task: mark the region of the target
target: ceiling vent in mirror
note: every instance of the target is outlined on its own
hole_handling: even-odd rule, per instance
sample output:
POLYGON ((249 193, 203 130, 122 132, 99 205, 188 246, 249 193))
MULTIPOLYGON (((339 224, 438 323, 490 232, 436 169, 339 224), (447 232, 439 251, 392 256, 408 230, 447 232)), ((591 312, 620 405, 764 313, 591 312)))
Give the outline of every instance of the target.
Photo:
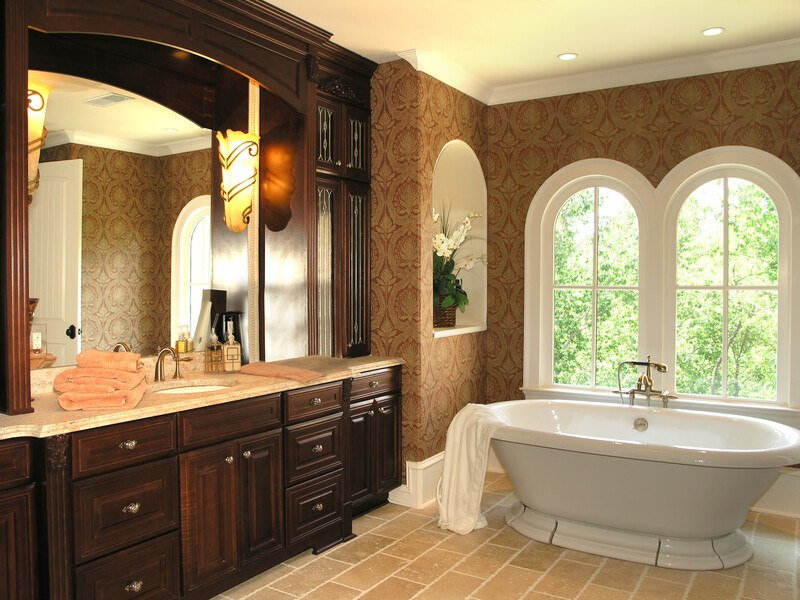
POLYGON ((109 93, 104 95, 82 101, 87 104, 99 107, 104 107, 135 99, 131 97, 116 93, 109 93))

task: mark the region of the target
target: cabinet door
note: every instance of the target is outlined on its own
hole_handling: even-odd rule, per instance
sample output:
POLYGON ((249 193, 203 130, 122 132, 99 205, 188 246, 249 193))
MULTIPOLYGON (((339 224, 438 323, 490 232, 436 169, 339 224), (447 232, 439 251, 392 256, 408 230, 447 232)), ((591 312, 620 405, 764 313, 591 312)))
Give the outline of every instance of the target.
POLYGON ((376 413, 377 421, 377 454, 378 466, 377 471, 379 492, 387 493, 399 484, 400 480, 401 456, 401 397, 398 393, 387 397, 380 398, 376 401, 377 409, 376 413))
POLYGON ((189 592, 237 570, 236 516, 236 471, 235 444, 231 442, 185 453, 180 457, 183 572, 184 592, 189 592))
POLYGON ((314 240, 313 247, 308 249, 315 262, 311 277, 312 285, 313 302, 316 306, 314 313, 310 318, 310 324, 313 328, 310 343, 310 352, 327 356, 334 356, 334 231, 333 224, 336 217, 334 212, 340 201, 341 185, 340 180, 317 176, 316 185, 317 206, 316 211, 316 229, 309 238, 314 240))
POLYGON ((0 598, 17 599, 32 599, 36 597, 36 573, 34 509, 33 484, 0 493, 0 598))
POLYGON ((325 98, 317 97, 317 152, 316 165, 317 171, 339 176, 342 171, 342 137, 341 124, 342 112, 340 103, 325 98))
POLYGON ((377 480, 375 455, 376 451, 375 427, 376 421, 374 401, 370 400, 351 405, 350 410, 349 437, 349 492, 354 512, 358 512, 362 504, 369 502, 377 491, 377 480))
POLYGON ((241 458, 239 466, 239 496, 240 552, 242 567, 255 562, 283 548, 283 494, 281 464, 281 430, 262 434, 239 440, 238 450, 241 458))
POLYGON ((363 184, 345 181, 343 185, 343 191, 334 231, 337 242, 334 255, 334 274, 337 304, 335 308, 334 318, 336 322, 335 337, 337 355, 348 357, 364 356, 370 354, 370 228, 369 187, 363 184))
POLYGON ((342 111, 342 133, 344 144, 343 154, 345 161, 343 173, 346 177, 368 182, 370 177, 369 164, 369 132, 370 116, 369 111, 353 106, 345 104, 342 111))

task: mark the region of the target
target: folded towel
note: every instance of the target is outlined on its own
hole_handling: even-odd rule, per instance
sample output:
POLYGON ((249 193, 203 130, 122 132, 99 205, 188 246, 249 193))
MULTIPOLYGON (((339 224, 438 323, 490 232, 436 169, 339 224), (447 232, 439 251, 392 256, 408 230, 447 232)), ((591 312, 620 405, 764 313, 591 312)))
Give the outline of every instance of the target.
POLYGON ((89 349, 79 353, 76 357, 77 367, 99 368, 131 372, 136 372, 141 365, 141 354, 130 352, 115 352, 101 351, 94 349, 89 349))
POLYGON ((58 396, 58 402, 62 409, 69 411, 80 410, 132 409, 138 405, 147 389, 147 384, 144 380, 132 390, 118 390, 107 393, 100 393, 66 392, 58 396))
POLYGON ((95 393, 108 393, 118 391, 119 388, 106 384, 85 384, 68 381, 63 381, 59 383, 57 390, 54 385, 55 391, 59 393, 70 392, 95 393))
POLYGON ((304 383, 321 377, 323 373, 277 363, 256 362, 241 366, 240 372, 246 374, 277 378, 288 379, 304 383))
POLYGON ((76 367, 62 372, 55 378, 53 386, 56 392, 66 392, 71 390, 63 387, 64 384, 97 385, 109 386, 114 390, 130 390, 135 388, 145 379, 144 367, 135 372, 131 372, 99 368, 76 367))
POLYGON ((439 527, 461 534, 486 526, 486 518, 481 514, 480 507, 490 444, 493 433, 506 422, 487 406, 476 404, 467 404, 455 417, 448 428, 443 465, 443 474, 437 489, 437 499, 439 507, 439 527))

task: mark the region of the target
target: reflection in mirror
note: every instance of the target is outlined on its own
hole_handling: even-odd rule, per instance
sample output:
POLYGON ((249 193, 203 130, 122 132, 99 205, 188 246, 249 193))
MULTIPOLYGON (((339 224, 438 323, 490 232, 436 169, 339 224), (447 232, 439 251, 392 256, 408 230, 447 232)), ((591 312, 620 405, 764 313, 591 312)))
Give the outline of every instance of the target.
MULTIPOLYGON (((31 331, 41 333, 43 351, 58 350, 56 366, 75 363, 73 354, 87 348, 110 350, 116 342, 125 341, 143 355, 154 354, 157 347, 174 343, 171 327, 171 248, 174 225, 183 207, 194 198, 211 193, 211 132, 135 93, 88 80, 58 74, 35 72, 37 78, 47 81, 52 88, 45 124, 50 133, 40 161, 48 171, 61 163, 79 164, 81 221, 73 226, 55 225, 52 220, 73 217, 77 209, 67 210, 60 199, 63 186, 60 174, 42 182, 30 210, 40 212, 40 219, 30 222, 30 296, 40 298, 31 331), (80 291, 79 301, 62 326, 54 317, 63 310, 55 299, 71 290, 80 291), (58 284, 52 268, 65 254, 74 254, 73 267, 80 274, 58 284), (69 325, 75 324, 77 334, 74 352, 61 351, 69 325), (64 239, 68 230, 81 232, 74 242, 64 239)), ((182 324, 189 324, 189 315, 179 317, 182 324)))

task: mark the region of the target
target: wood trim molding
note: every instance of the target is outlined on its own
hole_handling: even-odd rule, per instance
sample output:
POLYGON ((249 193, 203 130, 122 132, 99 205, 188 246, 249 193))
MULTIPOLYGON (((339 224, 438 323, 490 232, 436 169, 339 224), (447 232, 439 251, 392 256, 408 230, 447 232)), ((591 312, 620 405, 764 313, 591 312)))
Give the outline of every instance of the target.
POLYGON ((28 349, 27 316, 28 288, 27 171, 27 119, 26 110, 27 70, 19 67, 28 63, 28 34, 25 26, 27 4, 22 0, 8 0, 4 3, 3 74, 2 102, 5 106, 2 124, 2 141, 4 145, 2 186, 4 193, 1 210, 4 235, 2 265, 2 279, 5 283, 2 296, 2 312, 6 329, 7 346, 0 356, 2 368, 2 390, 0 394, 0 410, 10 415, 32 412, 30 393, 30 361, 28 349))

